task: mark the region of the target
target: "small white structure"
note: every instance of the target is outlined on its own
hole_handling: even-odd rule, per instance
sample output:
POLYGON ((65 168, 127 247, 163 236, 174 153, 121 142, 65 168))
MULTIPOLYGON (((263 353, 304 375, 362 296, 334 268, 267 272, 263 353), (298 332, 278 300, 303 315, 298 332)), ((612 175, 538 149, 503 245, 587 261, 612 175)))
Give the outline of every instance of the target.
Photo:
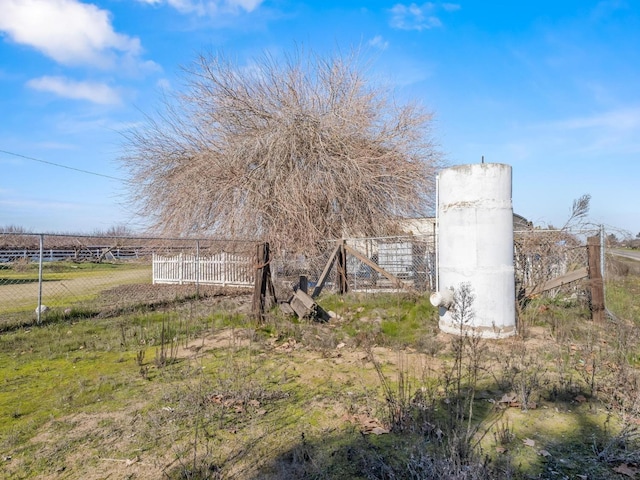
POLYGON ((432 295, 431 302, 440 308, 440 330, 452 334, 472 334, 487 338, 504 338, 515 334, 515 295, 512 192, 512 166, 502 164, 483 163, 457 166, 443 170, 439 175, 438 192, 438 290, 432 295), (464 285, 473 297, 473 301, 464 312, 456 311, 457 305, 453 299, 459 297, 464 285))

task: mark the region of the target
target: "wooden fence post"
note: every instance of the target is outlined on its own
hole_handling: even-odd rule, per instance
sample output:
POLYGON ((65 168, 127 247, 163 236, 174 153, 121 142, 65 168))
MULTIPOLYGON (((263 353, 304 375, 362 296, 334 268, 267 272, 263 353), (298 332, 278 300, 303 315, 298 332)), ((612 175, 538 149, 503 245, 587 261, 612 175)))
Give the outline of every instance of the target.
POLYGON ((604 287, 603 279, 601 271, 601 248, 599 234, 588 238, 587 246, 588 252, 588 266, 590 294, 590 308, 593 322, 603 323, 605 319, 605 310, 604 287))
POLYGON ((348 293, 347 270, 347 254, 345 248, 345 241, 343 240, 338 251, 337 256, 337 280, 338 292, 342 295, 348 293))
POLYGON ((257 245, 256 264, 256 269, 253 302, 252 307, 252 313, 258 320, 263 320, 265 311, 277 303, 275 294, 275 290, 272 282, 270 270, 270 254, 269 243, 265 242, 257 245))

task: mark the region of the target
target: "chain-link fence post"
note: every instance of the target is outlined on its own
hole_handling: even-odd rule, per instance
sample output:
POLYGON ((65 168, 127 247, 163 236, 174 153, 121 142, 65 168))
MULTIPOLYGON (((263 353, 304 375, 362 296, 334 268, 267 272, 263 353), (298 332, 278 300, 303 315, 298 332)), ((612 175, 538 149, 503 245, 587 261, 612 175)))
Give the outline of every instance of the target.
POLYGON ((195 264, 196 282, 196 298, 199 298, 200 274, 200 241, 196 239, 196 260, 195 264))
POLYGON ((38 269, 38 302, 36 311, 37 319, 37 323, 40 324, 41 322, 42 308, 42 297, 43 275, 43 262, 44 240, 44 235, 40 233, 39 238, 39 246, 38 269))
POLYGON ((603 279, 605 278, 605 274, 606 270, 605 265, 605 260, 606 234, 604 225, 600 225, 599 230, 600 237, 601 253, 601 275, 603 279))
POLYGON ((604 283, 602 274, 601 255, 601 235, 591 237, 587 237, 589 279, 590 293, 590 306, 593 321, 597 323, 603 323, 605 316, 604 283))

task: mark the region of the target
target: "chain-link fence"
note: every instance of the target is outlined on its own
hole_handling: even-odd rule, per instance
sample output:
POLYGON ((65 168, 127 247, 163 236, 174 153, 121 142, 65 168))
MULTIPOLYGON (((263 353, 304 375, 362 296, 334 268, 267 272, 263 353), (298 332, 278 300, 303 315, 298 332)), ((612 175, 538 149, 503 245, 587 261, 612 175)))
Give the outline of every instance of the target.
POLYGON ((579 301, 594 307, 593 293, 599 291, 593 286, 601 281, 603 291, 605 315, 609 320, 627 322, 631 325, 640 323, 640 250, 629 247, 628 243, 617 238, 615 234, 607 231, 602 227, 586 229, 552 230, 537 229, 515 232, 515 264, 517 291, 521 299, 536 296, 545 296, 568 301, 579 301), (590 238, 591 247, 586 247, 590 238))
POLYGON ((631 324, 640 325, 640 249, 638 249, 638 241, 619 239, 616 234, 621 232, 607 232, 603 231, 604 273, 605 303, 609 317, 613 320, 631 324))
MULTIPOLYGON (((173 239, 0 233, 0 326, 39 320, 41 315, 65 316, 88 311, 98 314, 107 314, 140 305, 150 305, 193 296, 205 296, 222 288, 253 290, 256 262, 256 242, 227 241, 212 239, 173 239)), ((274 252, 270 267, 278 299, 286 300, 304 277, 311 293, 322 280, 324 291, 336 291, 340 282, 337 277, 338 265, 342 266, 348 291, 371 293, 406 290, 422 293, 433 291, 436 285, 436 235, 409 235, 377 238, 354 238, 327 242, 312 253, 294 255, 286 252, 274 252), (338 252, 345 252, 341 261, 338 252)), ((640 261, 625 256, 635 254, 605 245, 606 234, 599 229, 567 230, 530 229, 514 233, 516 289, 520 298, 544 295, 589 300, 587 238, 599 236, 602 249, 601 267, 604 275, 607 307, 613 315, 640 315, 640 307, 627 300, 624 293, 639 287, 640 261)))
POLYGON ((588 238, 596 236, 601 244, 601 235, 599 229, 561 230, 537 229, 530 229, 514 232, 514 260, 517 296, 521 299, 544 295, 554 297, 560 295, 577 299, 588 300, 588 277, 589 271, 587 242, 588 238))
POLYGON ((271 267, 274 284, 279 298, 286 297, 292 289, 298 287, 301 275, 306 278, 310 290, 315 289, 325 272, 324 289, 334 291, 338 288, 337 271, 339 247, 343 244, 346 258, 344 265, 346 276, 347 290, 359 292, 374 293, 384 291, 412 290, 422 293, 433 289, 435 285, 435 237, 431 235, 402 236, 371 238, 352 238, 328 242, 319 249, 319 253, 312 255, 300 255, 276 254, 271 267))
MULTIPOLYGON (((274 259, 272 273, 278 291, 294 288, 298 285, 300 276, 306 276, 310 288, 315 287, 323 272, 335 259, 337 244, 342 241, 346 247, 346 274, 348 290, 372 293, 404 288, 422 293, 434 290, 436 285, 436 237, 432 235, 405 236, 370 238, 354 238, 326 243, 318 255, 281 255, 274 259)), ((530 229, 514 232, 514 260, 517 289, 521 297, 538 295, 555 296, 561 294, 584 296, 587 288, 588 261, 587 250, 587 238, 600 234, 598 229, 563 230, 530 229)), ((338 282, 336 278, 336 267, 331 267, 324 288, 335 289, 338 282)))
POLYGON ((112 314, 138 306, 148 306, 195 296, 206 297, 223 289, 253 289, 255 242, 249 242, 202 239, 174 239, 36 234, 17 234, 1 233, 0 238, 0 329, 41 320, 41 317, 70 317, 80 314, 112 314))

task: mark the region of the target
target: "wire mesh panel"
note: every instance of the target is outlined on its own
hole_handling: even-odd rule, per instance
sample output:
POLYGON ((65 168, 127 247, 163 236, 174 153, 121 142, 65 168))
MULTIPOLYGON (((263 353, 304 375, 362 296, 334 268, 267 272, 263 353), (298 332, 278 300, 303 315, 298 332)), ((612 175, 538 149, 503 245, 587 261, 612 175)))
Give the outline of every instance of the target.
POLYGON ((409 288, 422 292, 435 289, 435 239, 431 234, 421 236, 404 236, 358 239, 350 239, 345 242, 362 256, 348 255, 348 261, 349 265, 348 276, 350 287, 355 290, 371 291, 404 288, 409 288), (382 271, 377 270, 375 266, 379 267, 382 271))
POLYGON ((271 275, 277 298, 286 300, 299 286, 300 277, 304 276, 307 280, 308 289, 313 290, 316 286, 326 268, 325 287, 329 290, 335 289, 336 281, 335 265, 329 263, 338 243, 334 241, 329 241, 319 247, 316 252, 304 254, 292 254, 288 252, 274 252, 271 264, 271 275))
POLYGON ((285 252, 278 254, 272 263, 272 273, 278 298, 285 298, 298 287, 300 276, 306 277, 310 291, 315 288, 320 280, 324 280, 324 291, 335 291, 337 287, 336 270, 337 252, 341 245, 346 246, 346 272, 348 288, 353 291, 368 292, 373 293, 407 288, 423 292, 433 289, 435 285, 435 240, 432 234, 422 236, 403 236, 372 238, 355 238, 326 242, 317 253, 308 255, 303 254, 289 255, 285 252), (323 273, 327 274, 322 278, 323 273))

